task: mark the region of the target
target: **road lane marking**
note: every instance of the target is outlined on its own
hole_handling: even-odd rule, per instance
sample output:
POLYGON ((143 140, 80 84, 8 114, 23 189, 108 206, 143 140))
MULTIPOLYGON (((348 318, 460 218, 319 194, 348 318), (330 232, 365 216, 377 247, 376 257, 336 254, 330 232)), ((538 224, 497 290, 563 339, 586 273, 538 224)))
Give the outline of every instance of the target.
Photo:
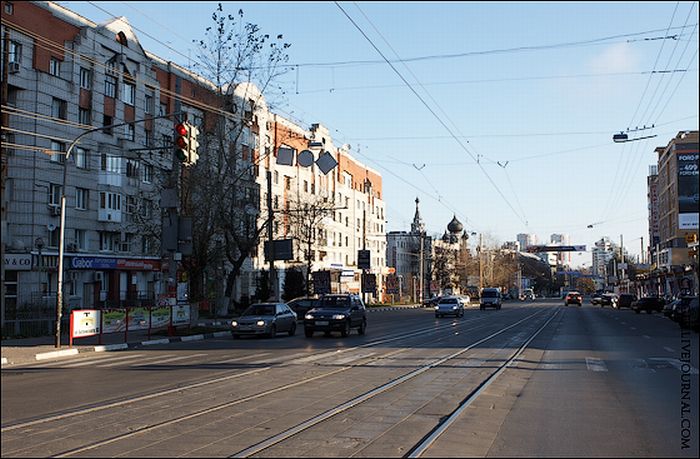
POLYGON ((255 354, 243 357, 238 357, 226 360, 220 361, 212 362, 212 364, 223 364, 240 362, 241 361, 251 359, 262 357, 271 354, 269 353, 257 353, 259 354, 255 354))
POLYGON ((137 358, 142 356, 145 354, 135 354, 133 355, 116 357, 106 356, 100 359, 92 359, 88 361, 84 361, 67 365, 63 367, 70 368, 80 367, 84 366, 103 363, 107 361, 112 362, 117 361, 137 358))
POLYGON ((158 365, 166 363, 188 359, 209 355, 205 353, 200 354, 196 354, 171 358, 167 359, 154 361, 132 365, 132 367, 141 367, 145 366, 158 365))
MULTIPOLYGON (((99 368, 110 368, 116 366, 125 364, 125 362, 115 362, 117 363, 113 363, 101 365, 95 365, 99 368)), ((147 357, 142 359, 144 361, 161 359, 165 357, 169 357, 174 355, 172 354, 168 354, 164 355, 147 357)), ((126 362, 127 366, 130 362, 126 362)))
POLYGON ((671 358, 649 358, 648 360, 652 361, 665 362, 671 365, 683 373, 683 368, 685 365, 690 374, 699 374, 698 369, 694 367, 687 363, 682 363, 679 359, 671 358))
POLYGON ((651 337, 647 335, 643 335, 643 337, 647 339, 651 339, 651 337))
POLYGON ((665 346, 664 345, 663 349, 670 353, 675 353, 675 350, 669 347, 665 346))
POLYGON ((349 356, 342 359, 336 360, 338 361, 333 362, 333 364, 340 365, 345 365, 349 363, 376 355, 376 353, 372 352, 371 353, 367 353, 354 356, 349 356))
POLYGON ((607 372, 608 370, 606 365, 604 361, 597 358, 587 357, 585 358, 588 371, 601 372, 607 372))

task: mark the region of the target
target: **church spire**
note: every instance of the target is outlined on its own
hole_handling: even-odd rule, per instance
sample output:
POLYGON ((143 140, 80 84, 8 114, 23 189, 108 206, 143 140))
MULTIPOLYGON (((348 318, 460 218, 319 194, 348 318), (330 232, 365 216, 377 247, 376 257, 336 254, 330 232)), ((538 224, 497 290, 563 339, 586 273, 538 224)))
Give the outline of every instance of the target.
POLYGON ((411 233, 421 233, 425 231, 425 226, 420 215, 419 208, 419 199, 417 196, 415 200, 416 205, 416 209, 413 221, 411 225, 411 233))

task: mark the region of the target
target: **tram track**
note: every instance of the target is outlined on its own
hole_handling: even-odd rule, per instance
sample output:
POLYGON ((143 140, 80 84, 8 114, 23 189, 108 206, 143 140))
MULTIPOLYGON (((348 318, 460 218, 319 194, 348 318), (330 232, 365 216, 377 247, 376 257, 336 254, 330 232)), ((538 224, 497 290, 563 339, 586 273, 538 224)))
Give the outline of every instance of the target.
MULTIPOLYGON (((135 428, 129 432, 115 435, 80 447, 53 453, 51 457, 68 457, 93 450, 125 439, 144 434, 218 411, 321 380, 349 370, 364 362, 390 357, 407 350, 398 349, 385 354, 368 356, 364 359, 360 359, 356 364, 344 366, 312 377, 303 379, 245 397, 212 406, 183 415, 135 428)), ((483 338, 458 351, 434 361, 372 390, 270 438, 262 444, 254 445, 230 457, 247 457, 285 440, 344 411, 360 404, 431 369, 438 367, 449 360, 457 358, 469 350, 508 331, 520 324, 542 314, 543 310, 539 310, 483 338)), ((451 329, 459 330, 464 327, 477 324, 484 321, 478 318, 473 320, 452 322, 439 327, 428 327, 345 349, 339 350, 345 352, 418 337, 428 333, 433 333, 451 329)), ((133 399, 73 412, 4 427, 3 432, 31 427, 64 419, 120 406, 129 403, 135 403, 133 399)), ((247 374, 240 374, 218 378, 144 396, 144 398, 153 398, 194 387, 200 387, 247 374)), ((440 340, 432 339, 423 343, 413 344, 419 346, 428 343, 434 344, 440 340)), ((327 358, 339 354, 335 351, 327 353, 327 358)), ((256 369, 258 373, 269 370, 271 367, 256 369)), ((472 332, 484 327, 470 328, 472 332)), ((10 455, 21 451, 9 451, 10 455)), ((447 335, 442 339, 448 339, 451 335, 447 335)))

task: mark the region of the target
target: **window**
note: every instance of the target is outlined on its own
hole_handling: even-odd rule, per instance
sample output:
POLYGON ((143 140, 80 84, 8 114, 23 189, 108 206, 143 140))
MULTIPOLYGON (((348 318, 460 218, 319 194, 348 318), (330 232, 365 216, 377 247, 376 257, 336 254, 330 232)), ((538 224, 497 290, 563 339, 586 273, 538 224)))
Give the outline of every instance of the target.
POLYGON ((291 178, 286 176, 284 178, 285 185, 285 189, 287 190, 291 190, 291 178))
POLYGON ((67 119, 67 105, 66 101, 57 98, 53 98, 52 103, 51 116, 54 118, 64 119, 63 120, 67 119))
POLYGON ((100 192, 100 209, 117 210, 121 210, 121 195, 117 193, 105 192, 100 192))
POLYGON ((153 146, 153 131, 148 129, 145 129, 144 143, 143 141, 144 146, 149 147, 153 146))
POLYGON ((133 124, 126 124, 124 127, 124 135, 127 140, 134 141, 135 139, 135 125, 133 124))
POLYGON ((122 101, 128 104, 133 106, 135 104, 135 100, 136 88, 134 84, 124 81, 123 86, 122 101))
POLYGON ((117 78, 113 76, 109 75, 108 74, 105 78, 105 89, 104 91, 106 96, 114 98, 116 97, 116 92, 117 78))
POLYGON ((130 159, 126 159, 126 176, 129 177, 138 177, 138 161, 130 159))
POLYGON ((153 103, 154 99, 153 90, 149 90, 149 93, 145 95, 145 97, 144 110, 145 114, 152 114, 153 112, 153 103))
POLYGON ((111 155, 105 153, 101 153, 101 170, 106 172, 119 173, 121 172, 121 158, 111 155))
POLYGON ((143 218, 147 219, 151 219, 153 218, 154 210, 154 204, 152 200, 146 199, 142 199, 141 201, 140 214, 143 218))
POLYGON ((274 171, 274 181, 273 179, 274 184, 278 184, 278 180, 279 176, 278 171, 274 171))
POLYGON ((60 227, 56 227, 53 231, 49 230, 49 238, 48 247, 59 247, 60 239, 60 227))
POLYGON ((311 194, 315 194, 315 183, 312 183, 311 186, 311 194))
POLYGON ((51 148, 50 148, 53 153, 51 155, 51 161, 61 163, 65 162, 65 156, 64 152, 66 151, 65 144, 61 142, 53 141, 52 139, 51 144, 51 148))
POLYGON ((136 200, 135 196, 127 196, 126 198, 125 213, 130 214, 135 214, 136 212, 136 200))
POLYGON ((88 210, 89 196, 89 190, 84 188, 76 188, 76 209, 81 210, 88 210))
POLYGON ((83 169, 88 169, 87 159, 88 155, 86 150, 77 146, 75 149, 74 155, 76 167, 83 169))
POLYGON ((12 15, 14 11, 14 7, 12 3, 10 2, 5 2, 5 13, 9 15, 12 15))
POLYGON ((133 235, 129 233, 125 233, 124 238, 120 243, 118 247, 118 250, 122 252, 130 252, 132 243, 133 235))
POLYGON ((21 63, 22 45, 15 41, 10 41, 9 52, 9 63, 17 63, 17 64, 21 63))
POLYGON ((53 57, 50 58, 50 63, 49 72, 51 75, 60 77, 60 73, 61 73, 60 67, 61 61, 53 57))
POLYGON ((100 251, 116 251, 118 248, 121 241, 120 233, 114 232, 100 231, 100 251))
POLYGON ((80 70, 80 87, 83 89, 91 89, 92 81, 92 73, 90 69, 85 68, 81 67, 80 70))
POLYGON ((165 115, 168 113, 167 110, 167 104, 163 103, 160 103, 159 114, 160 116, 165 115))
POLYGON ((59 206, 61 201, 61 195, 62 185, 50 183, 48 190, 48 204, 50 205, 59 206))
POLYGON ((304 180, 304 192, 308 192, 308 181, 304 180))
POLYGON ((103 125, 105 128, 103 132, 108 135, 112 135, 113 132, 111 127, 108 127, 113 124, 112 117, 104 114, 103 119, 103 125))
POLYGON ((151 165, 145 164, 143 168, 143 182, 148 183, 153 183, 154 169, 153 165, 151 165))
POLYGON ((90 126, 92 122, 91 117, 91 110, 86 108, 79 108, 79 123, 85 125, 90 126))
POLYGON ((87 249, 87 243, 86 230, 76 229, 75 232, 74 242, 78 250, 83 250, 87 249))

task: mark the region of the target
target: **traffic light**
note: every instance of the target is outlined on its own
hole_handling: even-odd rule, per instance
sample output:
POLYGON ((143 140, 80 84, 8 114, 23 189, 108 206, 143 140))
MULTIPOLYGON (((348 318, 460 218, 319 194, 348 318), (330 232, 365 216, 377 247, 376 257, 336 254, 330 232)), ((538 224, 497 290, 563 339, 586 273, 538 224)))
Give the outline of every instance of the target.
POLYGON ((181 162, 187 162, 189 154, 190 136, 190 129, 188 123, 184 122, 180 122, 175 127, 175 151, 177 159, 181 162))
POLYGON ((198 150, 199 144, 198 139, 199 129, 194 125, 189 125, 189 137, 188 148, 187 163, 191 165, 196 164, 198 157, 198 150))

